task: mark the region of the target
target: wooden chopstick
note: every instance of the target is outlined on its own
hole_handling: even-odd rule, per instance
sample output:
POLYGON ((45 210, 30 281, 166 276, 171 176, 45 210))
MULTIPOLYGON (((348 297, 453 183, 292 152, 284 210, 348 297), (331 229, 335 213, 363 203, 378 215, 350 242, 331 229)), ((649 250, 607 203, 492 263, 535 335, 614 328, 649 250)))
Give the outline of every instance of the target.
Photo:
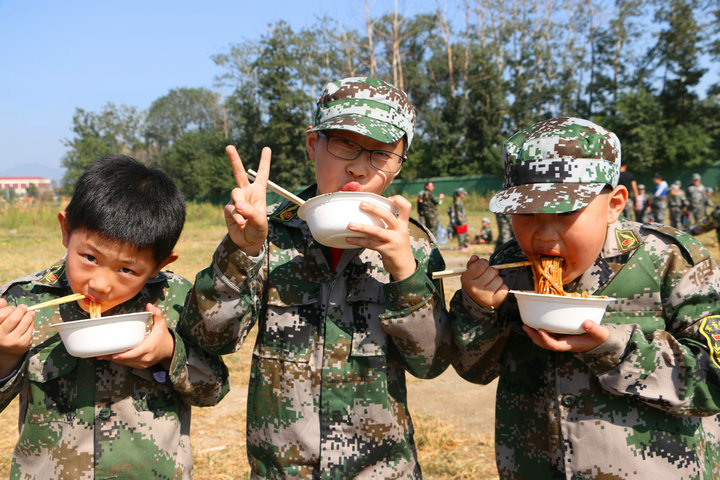
MULTIPOLYGON (((460 268, 458 269, 453 269, 435 272, 432 273, 432 279, 436 279, 460 275, 466 271, 466 268, 460 268)), ((528 260, 522 261, 498 265, 492 265, 493 268, 498 269, 515 268, 519 267, 528 266, 532 264, 532 262, 528 260)))
POLYGON ((45 302, 41 303, 28 307, 28 311, 31 311, 46 307, 57 305, 70 302, 80 300, 86 297, 82 294, 72 294, 62 297, 58 298, 45 302))
MULTIPOLYGON (((269 189, 275 193, 298 205, 302 205, 306 202, 299 197, 269 180, 268 179, 267 185, 269 189)), ((257 175, 257 174, 253 169, 248 169, 246 172, 249 177, 254 181, 257 175)))

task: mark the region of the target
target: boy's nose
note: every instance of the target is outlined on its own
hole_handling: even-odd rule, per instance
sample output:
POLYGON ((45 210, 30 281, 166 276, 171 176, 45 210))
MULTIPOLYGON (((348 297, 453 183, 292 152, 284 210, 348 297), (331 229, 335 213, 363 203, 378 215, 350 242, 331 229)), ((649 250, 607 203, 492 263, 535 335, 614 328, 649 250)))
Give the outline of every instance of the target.
POLYGON ((112 285, 111 279, 108 276, 100 274, 96 274, 89 280, 88 284, 89 288, 93 291, 102 294, 106 294, 110 292, 112 285))
POLYGON ((351 161, 349 161, 347 165, 346 170, 350 175, 356 178, 360 177, 364 177, 368 175, 368 171, 371 167, 370 162, 369 152, 363 151, 360 155, 351 161))

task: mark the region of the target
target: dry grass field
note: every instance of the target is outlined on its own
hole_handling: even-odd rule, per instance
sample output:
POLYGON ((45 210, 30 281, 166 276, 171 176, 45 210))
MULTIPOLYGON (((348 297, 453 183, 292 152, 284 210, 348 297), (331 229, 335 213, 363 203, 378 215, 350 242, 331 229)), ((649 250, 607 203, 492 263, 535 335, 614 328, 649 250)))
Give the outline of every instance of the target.
MULTIPOLYGON (((461 379, 451 369, 434 380, 408 379, 409 406, 416 424, 416 441, 425 478, 433 480, 477 480, 497 478, 494 460, 493 435, 494 384, 484 386, 471 384, 461 379)), ((218 406, 207 408, 194 408, 191 433, 195 456, 195 478, 201 480, 249 479, 249 470, 245 454, 245 400, 253 337, 249 339, 240 351, 225 357, 231 376, 231 392, 218 406)), ((44 268, 64 254, 56 217, 58 206, 17 212, 0 209, 0 283, 44 268)), ((187 224, 177 248, 181 258, 170 269, 192 280, 196 272, 209 264, 213 251, 225 232, 220 208, 207 205, 190 205, 187 224)), ((13 446, 17 438, 17 400, 0 414, 0 477, 7 478, 13 446)), ((492 245, 473 245, 470 252, 457 252, 455 240, 441 248, 449 269, 463 266, 471 253, 486 257, 492 252, 492 245)), ((471 237, 483 216, 489 216, 485 200, 472 198, 467 202, 471 237)), ((716 258, 720 258, 715 233, 711 232, 700 237, 716 258)), ((447 299, 459 288, 459 280, 455 277, 444 280, 447 299)))

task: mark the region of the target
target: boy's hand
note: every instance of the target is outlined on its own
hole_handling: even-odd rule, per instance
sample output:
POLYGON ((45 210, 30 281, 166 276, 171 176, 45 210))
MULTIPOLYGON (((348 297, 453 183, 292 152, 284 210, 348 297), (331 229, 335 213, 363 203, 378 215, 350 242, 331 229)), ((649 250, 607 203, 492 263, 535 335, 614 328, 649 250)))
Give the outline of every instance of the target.
POLYGON ((467 270, 461 275, 461 282, 463 290, 477 303, 482 306, 489 308, 497 308, 503 303, 510 291, 504 282, 497 269, 491 267, 489 263, 486 259, 481 259, 475 255, 472 255, 467 264, 467 270))
POLYGON ((159 308, 152 304, 148 303, 145 309, 153 314, 153 324, 150 332, 139 345, 123 352, 98 357, 99 359, 106 360, 125 365, 132 368, 143 369, 159 364, 167 371, 170 367, 171 362, 175 347, 174 336, 170 333, 166 321, 159 308))
POLYGON ((0 298, 0 378, 7 377, 13 370, 32 345, 32 336, 33 334, 35 311, 27 311, 27 307, 23 306, 13 307, 9 305, 5 299, 0 298))
POLYGON ((365 202, 361 203, 360 208, 365 211, 383 220, 387 226, 387 228, 366 224, 349 223, 348 228, 354 232, 365 233, 368 237, 350 237, 346 240, 351 244, 378 251, 382 255, 383 266, 395 281, 403 280, 413 274, 416 268, 416 262, 411 249, 409 231, 409 217, 413 205, 399 194, 388 198, 398 206, 398 217, 385 208, 365 202))
POLYGON ((233 173, 237 186, 231 193, 231 201, 225 206, 224 213, 229 236, 237 246, 250 256, 257 256, 260 252, 268 233, 268 227, 266 207, 266 193, 271 157, 271 150, 267 147, 263 148, 256 179, 251 185, 239 155, 233 145, 226 146, 226 152, 231 162, 233 173))
POLYGON ((537 330, 523 324, 523 329, 530 337, 534 343, 542 348, 554 351, 563 352, 584 352, 590 350, 606 341, 609 336, 609 332, 607 328, 590 320, 586 320, 582 325, 586 333, 579 335, 553 334, 542 329, 537 330))

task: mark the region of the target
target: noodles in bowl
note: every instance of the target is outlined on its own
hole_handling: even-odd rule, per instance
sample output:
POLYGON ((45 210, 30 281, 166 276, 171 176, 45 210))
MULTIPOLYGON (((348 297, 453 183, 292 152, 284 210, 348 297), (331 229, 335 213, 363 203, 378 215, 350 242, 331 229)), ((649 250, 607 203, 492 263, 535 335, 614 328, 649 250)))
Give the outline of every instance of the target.
POLYGON ((535 287, 535 292, 511 290, 517 301, 523 323, 535 329, 543 329, 549 332, 564 334, 581 334, 585 333, 581 323, 588 319, 600 324, 608 304, 616 300, 609 297, 590 296, 586 293, 570 293, 564 291, 562 280, 562 257, 550 256, 541 256, 540 259, 532 261, 533 278, 535 287))

